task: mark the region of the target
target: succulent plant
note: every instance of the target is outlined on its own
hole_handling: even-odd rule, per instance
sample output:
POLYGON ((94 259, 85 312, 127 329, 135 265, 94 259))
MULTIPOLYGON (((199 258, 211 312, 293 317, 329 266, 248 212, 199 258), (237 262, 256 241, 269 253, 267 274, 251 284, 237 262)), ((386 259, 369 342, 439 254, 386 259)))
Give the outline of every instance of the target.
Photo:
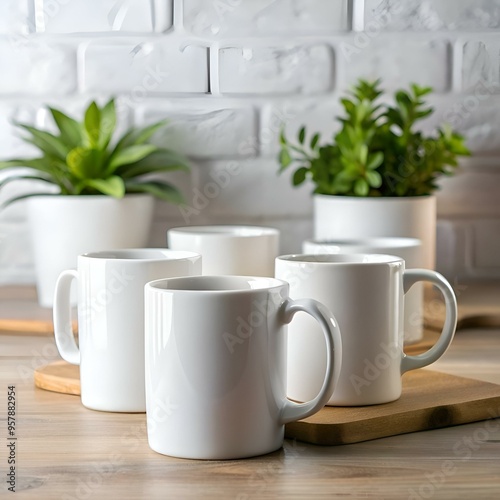
MULTIPOLYGON (((182 203, 183 199, 178 189, 166 181, 151 178, 151 174, 180 170, 188 170, 187 159, 172 150, 149 143, 149 139, 166 124, 165 120, 140 128, 132 128, 118 138, 114 138, 117 122, 115 102, 113 98, 102 107, 93 101, 85 110, 83 120, 79 121, 52 107, 48 108, 58 130, 56 134, 22 123, 14 124, 26 134, 22 137, 24 141, 38 148, 40 156, 33 158, 18 158, 0 162, 0 169, 24 168, 19 174, 13 173, 0 183, 0 188, 15 180, 41 181, 58 187, 58 195, 93 195, 100 194, 121 198, 127 193, 147 193, 167 202, 182 203), (26 172, 25 166, 32 170, 26 172)), ((8 200, 5 206, 20 199, 48 193, 31 192, 8 200)))

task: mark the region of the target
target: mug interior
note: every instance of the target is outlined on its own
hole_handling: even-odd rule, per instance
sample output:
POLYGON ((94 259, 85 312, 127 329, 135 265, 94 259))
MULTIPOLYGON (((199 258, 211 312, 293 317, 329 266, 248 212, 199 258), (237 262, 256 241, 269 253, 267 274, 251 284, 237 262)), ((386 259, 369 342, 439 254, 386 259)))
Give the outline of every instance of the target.
POLYGON ((168 230, 167 233, 172 234, 193 235, 207 237, 222 237, 226 236, 251 237, 266 235, 277 235, 279 230, 267 227, 251 226, 212 225, 208 225, 206 226, 191 226, 175 228, 168 230))
POLYGON ((388 263, 403 262, 402 258, 393 255, 383 254, 345 254, 339 253, 337 254, 299 254, 279 256, 277 260, 288 262, 326 264, 367 264, 388 263))
POLYGON ((249 291, 261 289, 270 289, 283 286, 285 282, 275 278, 241 276, 193 276, 187 277, 168 278, 154 281, 148 283, 148 287, 158 290, 197 291, 223 292, 232 291, 249 291))
POLYGON ((193 252, 156 248, 143 248, 141 249, 122 249, 105 251, 93 252, 83 254, 83 257, 95 259, 122 260, 143 260, 154 261, 187 259, 191 259, 195 257, 199 257, 199 254, 193 252))
POLYGON ((360 249, 358 253, 367 253, 373 250, 392 250, 421 247, 421 240, 416 238, 396 237, 382 237, 378 238, 368 238, 337 240, 306 240, 304 243, 310 247, 315 247, 319 250, 322 248, 334 247, 341 252, 345 248, 349 248, 350 252, 354 249, 360 249))

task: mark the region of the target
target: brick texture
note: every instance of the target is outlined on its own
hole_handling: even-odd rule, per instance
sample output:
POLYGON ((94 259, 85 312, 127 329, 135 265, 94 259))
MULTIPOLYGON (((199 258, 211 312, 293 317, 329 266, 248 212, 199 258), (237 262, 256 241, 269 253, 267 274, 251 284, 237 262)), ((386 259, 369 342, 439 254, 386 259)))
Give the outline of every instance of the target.
POLYGON ((263 35, 286 35, 326 33, 346 31, 349 27, 348 6, 348 0, 223 0, 211 2, 204 0, 183 0, 184 12, 184 26, 193 34, 215 38, 263 35))
MULTIPOLYGON (((465 135, 474 157, 462 162, 461 174, 443 181, 439 199, 438 263, 450 278, 500 277, 498 193, 500 141, 500 0, 107 0, 1 0, 0 5, 0 159, 37 153, 21 141, 11 122, 18 120, 55 130, 43 105, 50 104, 78 117, 91 99, 103 102, 115 95, 119 114, 118 134, 130 127, 168 118, 169 124, 152 138, 156 143, 173 147, 188 156, 193 164, 190 174, 176 173, 167 177, 180 187, 194 211, 188 219, 179 207, 158 203, 150 244, 164 246, 166 228, 181 224, 240 223, 276 226, 282 231, 282 253, 300 251, 302 240, 312 235, 312 186, 291 188, 289 171, 277 176, 280 128, 293 138, 304 124, 310 133, 318 131, 326 142, 338 128, 341 109, 338 100, 359 77, 380 79, 389 92, 413 82, 434 87, 435 93, 428 99, 437 112, 421 125, 427 132, 446 121, 465 135)), ((0 282, 23 282, 34 279, 23 203, 0 212, 0 282)), ((0 203, 10 195, 36 189, 34 185, 14 183, 0 191, 0 203)), ((13 172, 1 171, 0 180, 13 172)))
POLYGON ((447 30, 451 31, 462 30, 495 30, 500 28, 500 0, 495 0, 365 0, 365 24, 381 22, 385 31, 430 31, 447 30))
POLYGON ((329 46, 316 44, 303 46, 249 47, 228 47, 220 49, 219 75, 221 92, 231 94, 289 94, 293 93, 318 94, 327 92, 333 87, 333 61, 332 52, 329 46))
POLYGON ((72 0, 68 1, 44 0, 35 3, 36 7, 36 19, 37 31, 49 33, 83 33, 106 32, 129 32, 134 33, 141 32, 148 33, 156 31, 165 31, 171 24, 171 14, 172 10, 171 1, 165 0, 160 1, 144 0, 129 0, 125 2, 116 0, 72 0), (155 8, 161 8, 156 16, 155 8))

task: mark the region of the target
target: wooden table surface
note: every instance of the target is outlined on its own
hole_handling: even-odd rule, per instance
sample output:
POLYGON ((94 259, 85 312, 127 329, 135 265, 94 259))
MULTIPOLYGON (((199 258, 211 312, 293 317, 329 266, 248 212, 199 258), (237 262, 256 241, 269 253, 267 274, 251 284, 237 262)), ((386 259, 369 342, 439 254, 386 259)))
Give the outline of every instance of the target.
MULTIPOLYGON (((0 456, 0 493, 8 493, 6 480, 7 462, 7 387, 14 385, 16 396, 16 494, 18 499, 132 499, 225 498, 241 500, 286 498, 463 499, 495 499, 500 497, 500 419, 449 428, 391 437, 353 445, 322 447, 286 440, 283 449, 268 455, 251 459, 230 461, 191 461, 162 456, 150 450, 146 442, 145 414, 116 414, 87 410, 81 404, 79 398, 36 389, 33 384, 33 369, 59 358, 51 336, 0 333, 0 439, 4 442, 0 456)), ((432 369, 500 384, 500 329, 467 329, 458 332, 452 346, 443 358, 433 365, 432 369)))

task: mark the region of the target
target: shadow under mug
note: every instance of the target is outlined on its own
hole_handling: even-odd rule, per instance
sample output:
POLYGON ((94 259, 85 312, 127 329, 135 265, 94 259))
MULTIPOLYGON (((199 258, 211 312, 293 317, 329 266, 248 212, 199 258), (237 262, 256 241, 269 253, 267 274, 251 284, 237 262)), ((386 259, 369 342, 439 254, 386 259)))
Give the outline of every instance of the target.
POLYGON ((145 290, 146 390, 148 435, 149 446, 156 452, 177 457, 199 459, 236 459, 269 453, 281 448, 284 436, 284 424, 307 417, 321 409, 331 396, 341 365, 341 345, 339 329, 331 313, 321 304, 311 299, 291 300, 288 296, 288 283, 273 278, 230 276, 199 276, 160 280, 148 283, 145 290), (308 402, 300 404, 286 399, 286 326, 298 311, 307 312, 318 324, 318 329, 324 340, 321 354, 325 360, 319 386, 308 402))
POLYGON ((83 406, 95 410, 121 412, 142 412, 146 411, 144 371, 144 285, 149 281, 163 277, 201 274, 201 257, 196 253, 157 249, 127 249, 88 253, 78 257, 77 270, 63 271, 56 284, 53 315, 56 345, 63 359, 72 364, 80 365, 81 398, 83 406), (75 341, 71 326, 70 288, 73 280, 77 280, 78 298, 78 331, 79 347, 75 341))
MULTIPOLYGON (((439 274, 434 271, 419 269, 405 270, 404 260, 392 255, 369 254, 341 254, 307 255, 283 255, 276 259, 276 277, 290 282, 290 297, 294 299, 309 297, 316 299, 330 309, 338 320, 341 331, 343 353, 341 371, 333 394, 327 404, 334 406, 355 406, 385 403, 399 399, 402 390, 401 375, 407 371, 429 365, 443 355, 453 339, 457 322, 457 306, 454 293, 449 283, 439 274), (425 353, 414 356, 407 356, 403 350, 404 295, 418 281, 429 281, 443 293, 446 306, 446 317, 444 327, 436 344, 425 353)), ((298 317, 289 328, 288 351, 288 397, 300 401, 306 400, 317 391, 324 369, 323 340, 315 324, 306 317, 298 317)))

